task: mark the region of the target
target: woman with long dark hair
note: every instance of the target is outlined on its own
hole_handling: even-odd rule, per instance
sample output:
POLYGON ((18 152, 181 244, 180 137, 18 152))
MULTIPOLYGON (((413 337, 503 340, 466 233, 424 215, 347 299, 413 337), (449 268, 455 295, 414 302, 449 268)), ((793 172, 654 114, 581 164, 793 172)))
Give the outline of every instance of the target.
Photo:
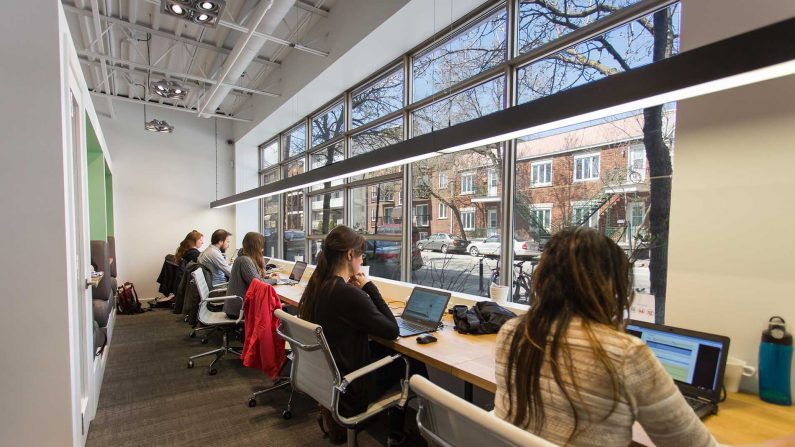
POLYGON ((586 446, 629 445, 632 439, 632 425, 637 419, 657 446, 715 446, 715 441, 681 395, 673 381, 648 347, 639 339, 623 332, 623 322, 633 298, 631 265, 622 249, 611 239, 591 229, 578 228, 561 231, 551 238, 532 277, 533 306, 528 313, 505 324, 497 337, 495 415, 559 445, 586 446))
POLYGON ((186 264, 191 261, 196 262, 200 254, 199 248, 203 245, 203 234, 197 230, 193 230, 188 233, 178 247, 175 253, 175 259, 178 264, 186 264))
MULTIPOLYGON (((375 344, 371 347, 368 336, 374 336, 386 339, 398 338, 399 331, 395 318, 374 283, 369 280, 360 269, 367 246, 364 238, 347 226, 336 226, 325 238, 322 251, 318 254, 317 265, 301 298, 298 311, 300 318, 322 326, 331 351, 341 374, 345 375, 389 354, 375 344), (373 350, 381 351, 377 355, 373 350)), ((340 410, 343 415, 350 416, 364 411, 369 403, 373 402, 391 387, 399 383, 405 367, 404 362, 396 362, 391 365, 352 383, 341 398, 340 410)), ((404 418, 403 411, 392 411, 390 418, 390 445, 398 445, 403 438, 402 429, 404 418)))
MULTIPOLYGON (((262 234, 255 232, 249 232, 244 237, 242 243, 242 254, 236 258, 232 266, 229 281, 227 287, 227 294, 244 297, 250 284, 255 278, 272 285, 276 283, 277 274, 267 275, 265 271, 264 256, 263 257, 264 245, 264 238, 262 234)), ((242 302, 238 300, 224 300, 223 311, 231 318, 238 318, 242 306, 242 302)))

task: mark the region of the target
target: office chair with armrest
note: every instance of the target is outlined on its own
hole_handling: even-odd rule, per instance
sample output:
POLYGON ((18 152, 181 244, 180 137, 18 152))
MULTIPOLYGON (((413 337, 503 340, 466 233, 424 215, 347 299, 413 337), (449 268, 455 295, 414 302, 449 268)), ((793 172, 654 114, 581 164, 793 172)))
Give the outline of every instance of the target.
POLYGON ((241 354, 242 349, 229 347, 229 336, 239 329, 243 319, 242 305, 240 314, 237 319, 231 319, 222 311, 213 311, 208 308, 211 303, 221 303, 230 299, 237 299, 243 301, 243 297, 235 296, 210 297, 210 292, 205 279, 203 271, 199 268, 194 270, 191 274, 201 299, 198 315, 199 322, 206 326, 211 326, 223 331, 223 339, 221 347, 211 351, 189 357, 187 368, 193 368, 195 359, 206 356, 215 355, 215 359, 211 363, 208 368, 209 375, 213 375, 217 374, 217 370, 214 366, 217 361, 227 353, 231 352, 239 357, 241 354))
POLYGON ((355 428, 357 424, 389 408, 397 406, 404 407, 408 397, 408 382, 409 362, 399 354, 382 358, 342 377, 336 364, 326 340, 321 326, 299 319, 278 308, 273 315, 281 320, 277 333, 291 345, 293 357, 290 378, 292 391, 283 417, 289 418, 293 391, 299 391, 305 393, 329 410, 334 420, 347 429, 347 446, 352 447, 357 446, 355 428), (348 386, 356 380, 400 359, 405 362, 405 378, 402 382, 400 391, 389 394, 370 404, 364 412, 354 416, 346 417, 339 414, 339 403, 348 386))
POLYGON ((432 445, 447 447, 470 445, 479 445, 493 447, 556 447, 556 445, 509 423, 462 399, 434 384, 424 377, 414 374, 410 380, 410 387, 420 399, 417 415, 417 425, 424 438, 432 445))

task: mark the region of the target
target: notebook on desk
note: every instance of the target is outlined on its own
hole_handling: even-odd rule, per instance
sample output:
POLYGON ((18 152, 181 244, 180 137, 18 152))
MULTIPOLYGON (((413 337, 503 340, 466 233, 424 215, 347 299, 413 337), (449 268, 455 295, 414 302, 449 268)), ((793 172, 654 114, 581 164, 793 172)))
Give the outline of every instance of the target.
POLYGON ((400 332, 401 337, 415 335, 426 332, 436 331, 447 307, 451 295, 450 292, 436 290, 419 287, 414 287, 401 316, 396 318, 400 332))
POLYGON ((629 320, 626 329, 627 333, 638 337, 646 343, 673 379, 688 403, 700 418, 717 413, 730 341, 728 337, 633 320, 629 320))
POLYGON ((300 280, 307 266, 307 262, 296 261, 294 266, 289 276, 289 278, 285 279, 279 279, 276 284, 279 285, 292 285, 297 284, 300 280))

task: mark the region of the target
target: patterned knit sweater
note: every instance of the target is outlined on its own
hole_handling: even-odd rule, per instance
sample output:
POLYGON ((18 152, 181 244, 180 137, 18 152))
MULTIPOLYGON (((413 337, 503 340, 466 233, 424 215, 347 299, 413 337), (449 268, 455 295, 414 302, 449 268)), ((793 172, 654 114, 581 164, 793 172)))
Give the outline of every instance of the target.
MULTIPOLYGON (((594 355, 579 319, 574 319, 565 336, 573 357, 576 382, 579 386, 584 405, 578 402, 579 433, 569 445, 602 447, 609 446, 627 446, 632 441, 632 425, 637 419, 657 447, 676 446, 700 447, 717 445, 714 439, 686 402, 673 381, 651 351, 640 339, 605 326, 593 325, 593 330, 619 375, 620 396, 615 410, 608 416, 613 403, 610 380, 603 366, 594 355)), ((542 401, 545 411, 545 423, 538 435, 556 444, 565 445, 574 425, 573 413, 568 402, 553 378, 548 356, 541 370, 542 401)), ((498 335, 496 349, 496 376, 495 415, 507 421, 510 404, 507 392, 507 364, 511 341, 520 319, 515 318, 504 325, 498 335)), ((571 383, 571 377, 562 372, 567 389, 571 383)))

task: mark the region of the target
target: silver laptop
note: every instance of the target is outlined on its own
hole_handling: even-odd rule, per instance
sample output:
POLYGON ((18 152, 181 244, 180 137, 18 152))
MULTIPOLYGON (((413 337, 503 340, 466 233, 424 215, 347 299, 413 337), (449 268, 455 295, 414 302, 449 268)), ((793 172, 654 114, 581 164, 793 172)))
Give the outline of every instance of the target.
POLYGON ((653 352, 666 370, 671 375, 682 394, 698 416, 703 419, 709 415, 717 413, 730 341, 728 337, 644 322, 629 320, 626 329, 627 333, 641 338, 653 352))
POLYGON ((399 336, 404 337, 420 334, 426 332, 436 331, 445 312, 451 295, 450 292, 436 290, 419 287, 415 287, 412 292, 400 317, 396 317, 400 332, 399 336))
POLYGON ((300 281, 307 266, 307 262, 296 261, 294 266, 289 276, 289 278, 285 279, 281 279, 277 280, 277 285, 292 285, 296 284, 300 281))

